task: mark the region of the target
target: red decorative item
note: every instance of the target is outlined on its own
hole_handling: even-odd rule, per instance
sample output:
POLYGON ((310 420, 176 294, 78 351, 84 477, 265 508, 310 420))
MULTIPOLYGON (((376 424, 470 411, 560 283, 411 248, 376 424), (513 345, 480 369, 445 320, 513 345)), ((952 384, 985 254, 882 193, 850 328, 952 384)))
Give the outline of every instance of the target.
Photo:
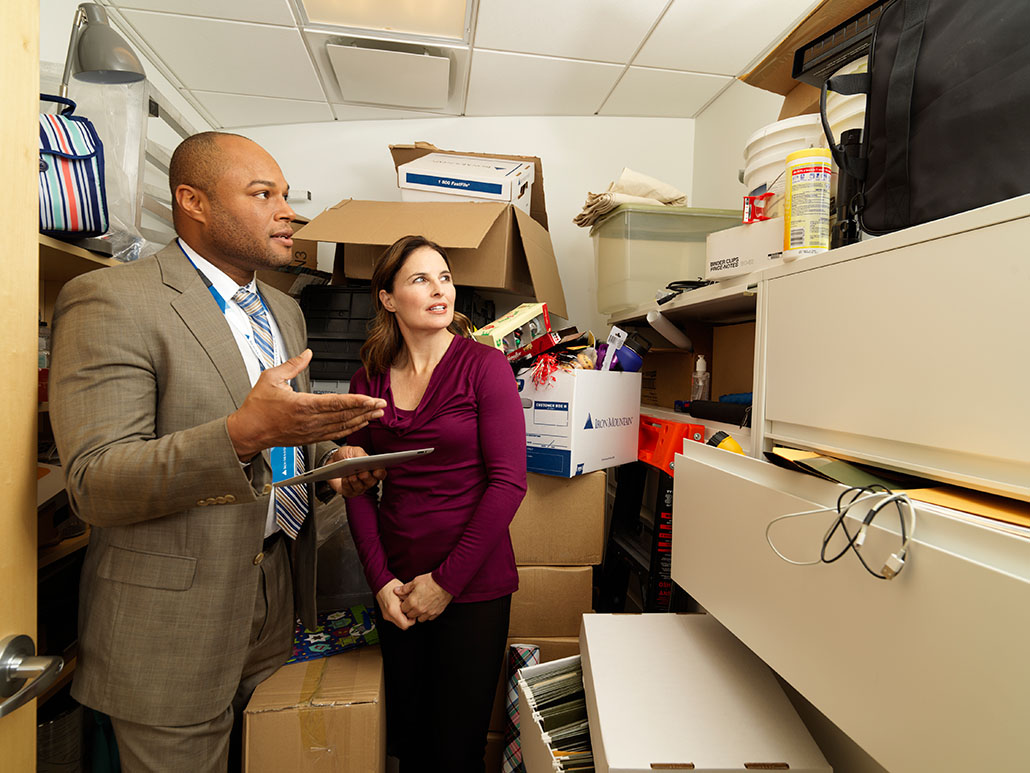
POLYGON ((537 360, 533 368, 532 377, 533 384, 539 389, 549 385, 551 383, 556 381, 555 372, 559 369, 559 365, 555 356, 551 354, 543 354, 537 360))

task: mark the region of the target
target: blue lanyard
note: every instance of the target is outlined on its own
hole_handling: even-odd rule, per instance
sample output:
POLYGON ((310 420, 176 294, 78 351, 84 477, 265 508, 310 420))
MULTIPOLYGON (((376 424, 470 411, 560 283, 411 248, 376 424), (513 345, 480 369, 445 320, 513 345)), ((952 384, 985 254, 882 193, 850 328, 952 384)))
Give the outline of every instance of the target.
MULTIPOLYGON (((182 246, 181 242, 177 238, 176 243, 184 255, 197 272, 224 315, 227 313, 227 302, 215 288, 210 280, 196 264, 182 246)), ((260 294, 255 292, 267 317, 272 317, 260 294)), ((254 353, 257 360, 259 369, 263 371, 264 367, 261 356, 255 351, 254 353)), ((254 350, 254 346, 253 342, 249 336, 245 336, 252 350, 254 350)), ((275 346, 276 350, 280 347, 275 346)))

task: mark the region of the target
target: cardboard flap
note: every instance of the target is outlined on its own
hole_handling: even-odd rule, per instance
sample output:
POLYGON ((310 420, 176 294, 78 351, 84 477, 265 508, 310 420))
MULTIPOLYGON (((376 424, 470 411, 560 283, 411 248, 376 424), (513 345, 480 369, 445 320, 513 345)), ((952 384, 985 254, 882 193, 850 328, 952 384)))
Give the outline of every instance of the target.
POLYGON ((259 686, 247 707, 248 714, 310 706, 349 705, 376 702, 382 691, 382 660, 378 646, 361 648, 330 657, 283 666, 259 686))
POLYGON ((399 166, 422 157, 431 153, 438 153, 489 158, 499 158, 524 162, 532 162, 534 166, 534 178, 531 202, 531 217, 545 229, 548 225, 544 195, 542 164, 539 158, 534 156, 525 156, 495 153, 483 153, 445 150, 438 148, 429 142, 419 141, 413 144, 389 146, 396 170, 399 166))
POLYGON ((562 284, 549 234, 537 221, 518 208, 513 207, 527 262, 537 300, 547 304, 549 312, 566 319, 568 315, 562 284))
POLYGON ((296 233, 297 238, 319 241, 389 246, 401 237, 411 234, 421 234, 446 248, 476 248, 508 205, 500 202, 456 202, 426 203, 366 201, 348 199, 323 212, 296 233))

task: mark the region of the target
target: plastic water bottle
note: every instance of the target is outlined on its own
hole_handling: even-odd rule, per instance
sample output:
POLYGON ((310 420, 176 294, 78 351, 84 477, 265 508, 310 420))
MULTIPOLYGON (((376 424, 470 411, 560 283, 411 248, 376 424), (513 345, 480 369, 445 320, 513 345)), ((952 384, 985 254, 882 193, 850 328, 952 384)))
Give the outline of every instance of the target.
POLYGON ((695 365, 695 370, 692 375, 691 394, 691 400, 710 400, 710 373, 707 372, 707 364, 703 355, 698 355, 695 365))

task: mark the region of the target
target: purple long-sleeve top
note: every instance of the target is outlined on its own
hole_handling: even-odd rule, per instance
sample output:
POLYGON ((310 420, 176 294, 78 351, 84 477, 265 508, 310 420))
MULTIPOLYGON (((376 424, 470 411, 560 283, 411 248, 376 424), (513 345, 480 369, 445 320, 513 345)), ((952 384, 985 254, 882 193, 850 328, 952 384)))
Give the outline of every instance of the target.
POLYGON ((370 587, 375 593, 393 578, 405 582, 427 572, 459 602, 488 601, 516 591, 518 580, 508 527, 526 491, 526 450, 524 416, 511 368, 501 351, 456 335, 434 372, 415 411, 398 410, 391 394, 389 372, 370 378, 362 367, 351 380, 350 391, 380 397, 388 402, 382 417, 348 437, 346 443, 364 448, 370 454, 433 447, 435 452, 389 470, 378 505, 374 493, 347 499, 348 521, 370 587))

